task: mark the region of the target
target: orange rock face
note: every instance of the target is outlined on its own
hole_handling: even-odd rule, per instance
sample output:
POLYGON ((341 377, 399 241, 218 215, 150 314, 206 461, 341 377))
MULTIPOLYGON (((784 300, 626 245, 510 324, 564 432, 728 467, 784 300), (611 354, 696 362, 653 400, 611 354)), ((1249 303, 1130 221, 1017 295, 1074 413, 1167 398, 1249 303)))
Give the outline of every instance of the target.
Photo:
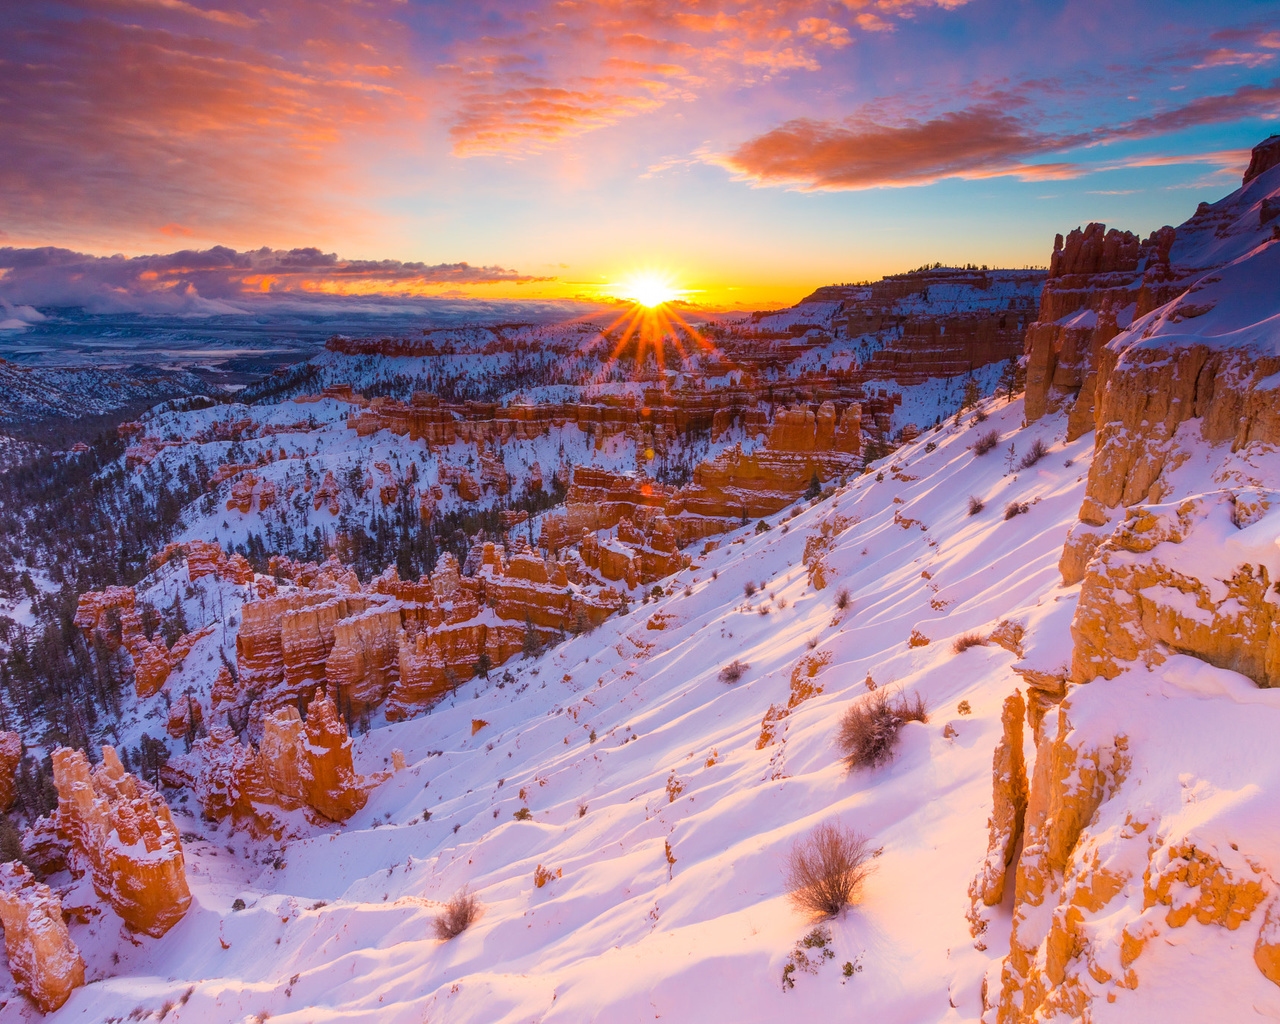
POLYGON ((186 556, 189 576, 192 581, 211 574, 237 584, 253 582, 254 572, 245 558, 237 554, 228 556, 219 544, 197 540, 187 543, 173 543, 168 545, 159 553, 149 560, 149 568, 154 570, 178 557, 186 556))
POLYGON ((1004 702, 1002 713, 1003 734, 993 756, 993 810, 988 822, 989 839, 986 859, 969 889, 971 908, 969 916, 975 934, 979 932, 982 908, 999 905, 1004 896, 1009 866, 1013 861, 1022 834, 1028 798, 1028 784, 1026 764, 1023 748, 1023 719, 1027 708, 1020 691, 1015 690, 1004 702))
POLYGON ((350 737, 332 699, 319 695, 309 702, 305 723, 294 706, 286 706, 266 715, 261 724, 261 737, 257 749, 240 743, 229 729, 219 725, 193 744, 191 752, 172 760, 164 772, 170 781, 193 790, 206 815, 218 821, 228 817, 238 826, 259 837, 271 835, 281 839, 285 827, 276 812, 307 809, 330 821, 345 821, 367 801, 367 781, 354 772, 350 737))
POLYGON ((180 638, 170 651, 163 639, 149 640, 143 632, 141 619, 136 609, 136 596, 133 588, 111 587, 101 592, 91 592, 81 595, 74 624, 82 629, 87 640, 91 642, 96 635, 112 651, 123 645, 133 659, 136 691, 139 697, 149 697, 159 691, 173 670, 180 666, 196 642, 214 631, 213 625, 180 638))
POLYGON ((13 801, 15 793, 15 775, 23 754, 23 744, 19 734, 12 732, 0 732, 0 811, 7 810, 13 801))
MULTIPOLYGON (((257 690, 267 712, 306 700, 317 685, 326 685, 336 702, 358 714, 389 699, 388 714, 394 718, 433 701, 461 681, 471 678, 484 658, 495 667, 524 648, 530 627, 539 645, 559 633, 597 625, 622 603, 621 594, 597 583, 576 593, 565 565, 547 561, 527 548, 517 548, 508 562, 504 547, 490 543, 478 547, 479 572, 463 578, 452 555, 442 555, 430 580, 401 581, 391 568, 362 591, 354 575, 333 566, 309 567, 273 560, 272 566, 303 584, 296 591, 245 604, 236 645, 240 691, 257 690)), ((238 697, 226 694, 228 679, 220 688, 224 703, 237 704, 238 697)), ((568 565, 580 575, 580 562, 568 565)))
POLYGON ((686 542, 728 529, 747 518, 760 518, 780 511, 808 489, 815 475, 824 483, 856 469, 861 442, 860 407, 852 404, 838 418, 833 404, 827 402, 815 412, 801 407, 779 411, 765 446, 747 455, 739 445, 695 469, 692 483, 667 505, 666 514, 686 542))
POLYGON ((85 983, 85 965, 63 919, 61 900, 47 885, 37 882, 22 863, 10 862, 0 865, 0 914, 10 970, 20 990, 47 1014, 55 1011, 65 1003, 74 989, 85 983))
POLYGON ((94 770, 81 751, 60 748, 53 753, 54 782, 59 795, 56 819, 58 834, 72 846, 72 870, 88 870, 95 890, 131 928, 155 936, 162 935, 185 914, 191 899, 185 875, 182 844, 165 802, 153 788, 124 771, 112 747, 103 747, 103 763, 94 770))

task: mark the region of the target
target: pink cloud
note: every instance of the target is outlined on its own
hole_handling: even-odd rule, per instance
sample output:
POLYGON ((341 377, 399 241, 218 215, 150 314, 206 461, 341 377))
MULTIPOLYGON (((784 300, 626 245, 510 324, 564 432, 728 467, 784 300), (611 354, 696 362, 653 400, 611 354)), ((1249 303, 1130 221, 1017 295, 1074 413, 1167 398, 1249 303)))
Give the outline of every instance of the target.
POLYGON ((992 107, 974 107, 922 121, 910 119, 895 125, 849 121, 837 124, 803 119, 792 120, 748 142, 720 161, 725 166, 756 183, 789 185, 813 189, 847 189, 928 184, 949 177, 986 177, 1012 174, 1030 180, 1074 177, 1080 170, 1073 165, 1059 163, 1040 165, 1026 163, 1027 156, 1064 148, 1069 140, 1037 134, 1017 119, 992 107))
POLYGON ((178 223, 202 235, 313 228, 333 215, 323 193, 342 186, 339 152, 344 142, 410 120, 425 86, 404 68, 405 50, 387 16, 398 7, 392 0, 370 0, 363 4, 314 5, 303 0, 280 0, 265 7, 256 0, 222 0, 207 7, 179 0, 69 0, 63 21, 32 5, 18 9, 6 30, 6 60, 0 61, 0 92, 7 96, 5 158, 0 163, 0 215, 14 231, 29 236, 126 232, 142 241, 178 223))
POLYGON ((873 118, 867 110, 884 111, 875 106, 839 122, 796 118, 744 143, 727 155, 709 158, 755 184, 826 190, 925 185, 950 177, 975 179, 1007 176, 1027 180, 1062 180, 1098 170, 1183 163, 1215 163, 1224 168, 1241 168, 1247 161, 1247 151, 1217 151, 1190 156, 1134 156, 1110 165, 1085 166, 1074 162, 1030 162, 1036 158, 1077 147, 1159 136, 1203 125, 1275 117, 1280 108, 1280 79, 1269 85, 1243 85, 1231 93, 1199 97, 1181 105, 1115 125, 1055 132, 1032 126, 1032 118, 1045 119, 1027 108, 1020 119, 1008 111, 1029 106, 1026 98, 1009 97, 1007 102, 987 102, 925 118, 901 117, 888 124, 873 118))
POLYGON ((921 8, 954 8, 965 0, 873 0, 841 6, 815 0, 639 0, 565 0, 554 5, 555 20, 533 10, 527 16, 527 30, 461 44, 452 66, 457 69, 458 111, 450 122, 455 154, 523 154, 717 88, 732 88, 781 75, 822 71, 824 58, 849 46, 858 33, 883 32, 921 8), (517 53, 529 63, 509 71, 494 70, 494 61, 517 53), (644 54, 644 72, 628 76, 626 62, 644 54), (553 109, 545 106, 546 98, 555 96, 553 109))

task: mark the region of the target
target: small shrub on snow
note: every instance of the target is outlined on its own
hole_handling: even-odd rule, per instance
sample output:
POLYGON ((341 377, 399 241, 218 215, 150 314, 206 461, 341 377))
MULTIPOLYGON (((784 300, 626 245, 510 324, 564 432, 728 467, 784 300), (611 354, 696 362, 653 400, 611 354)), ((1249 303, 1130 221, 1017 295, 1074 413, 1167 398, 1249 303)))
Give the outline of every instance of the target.
POLYGON ((1049 449, 1040 438, 1036 438, 1031 447, 1024 455, 1019 463, 1022 468, 1031 468, 1049 453, 1049 449))
POLYGON ((971 495, 968 499, 968 515, 973 516, 983 511, 985 504, 981 499, 971 495))
POLYGON ((883 689, 876 689, 852 703, 841 717, 836 736, 836 745, 850 771, 860 767, 875 767, 888 762, 891 758, 901 729, 907 721, 927 722, 928 710, 922 696, 917 693, 913 699, 900 694, 895 700, 883 689))
POLYGON ((755 533, 759 534, 770 531, 771 528, 767 522, 762 519, 756 524, 755 533))
POLYGON ((971 704, 966 700, 961 700, 957 706, 957 713, 963 716, 971 714, 971 704))
POLYGON ((481 906, 477 896, 464 885, 450 900, 445 906, 444 912, 435 919, 434 925, 437 939, 446 941, 455 937, 467 929, 479 917, 481 906))
POLYGON ((522 807, 513 813, 513 819, 520 821, 532 820, 532 814, 528 807, 522 807))
POLYGON ((993 429, 980 435, 975 441, 973 445, 973 451, 976 456, 981 456, 986 454, 995 449, 999 442, 999 430, 993 429))
POLYGON ((1029 512, 1029 504, 1014 501, 1005 506, 1004 519, 1009 520, 1018 515, 1029 512))
POLYGON ((864 881, 874 867, 869 862, 874 854, 866 836, 833 823, 823 823, 794 845, 787 860, 785 882, 790 901, 801 910, 825 917, 834 916, 847 906, 858 901, 864 881))
POLYGON ((738 682, 743 676, 749 667, 749 664, 736 659, 722 668, 719 674, 719 679, 723 682, 731 684, 738 682))
POLYGON ((849 590, 845 587, 841 587, 837 592, 835 598, 835 602, 837 609, 844 611, 849 605, 851 600, 849 590))
POLYGON ((783 969, 782 976, 782 990, 786 991, 795 987, 795 975, 797 970, 816 975, 820 966, 828 959, 834 959, 836 953, 830 948, 832 938, 830 930, 824 927, 819 927, 814 929, 794 946, 783 969))
POLYGON ((755 583, 751 581, 747 581, 744 585, 744 593, 747 598, 749 598, 755 595, 757 589, 755 583))
POLYGON ((952 647, 954 654, 960 654, 972 647, 977 646, 985 646, 987 641, 982 635, 976 632, 967 632, 955 638, 952 647))
POLYGON ((975 422, 981 423, 986 421, 988 419, 988 415, 983 408, 979 408, 975 411, 974 418, 975 422))

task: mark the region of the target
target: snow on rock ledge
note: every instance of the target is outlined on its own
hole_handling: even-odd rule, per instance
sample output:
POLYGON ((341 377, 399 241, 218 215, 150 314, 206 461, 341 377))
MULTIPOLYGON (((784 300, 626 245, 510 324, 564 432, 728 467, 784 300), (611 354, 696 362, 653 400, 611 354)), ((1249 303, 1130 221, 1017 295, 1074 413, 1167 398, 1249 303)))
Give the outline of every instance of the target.
POLYGON ((185 873, 181 841, 166 803, 153 788, 124 770, 112 746, 103 746, 103 764, 93 769, 82 751, 61 747, 53 753, 54 781, 59 797, 56 819, 58 834, 71 845, 73 871, 88 869, 95 890, 132 929, 160 937, 182 918, 192 900, 185 873))
POLYGON ((48 886, 35 880, 26 867, 16 861, 0 865, 0 921, 3 925, 9 968, 19 989, 47 1013, 58 1009, 66 1002, 73 990, 85 983, 85 964, 75 944, 71 939, 62 912, 61 900, 48 886))

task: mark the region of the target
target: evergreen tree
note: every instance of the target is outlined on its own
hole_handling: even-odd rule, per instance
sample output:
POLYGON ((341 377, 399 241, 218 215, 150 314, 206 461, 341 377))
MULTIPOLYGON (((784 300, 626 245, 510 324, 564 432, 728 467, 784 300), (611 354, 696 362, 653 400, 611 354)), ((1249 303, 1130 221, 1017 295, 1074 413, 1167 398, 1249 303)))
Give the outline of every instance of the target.
POLYGON ((522 648, 522 653, 524 658, 529 658, 536 657, 540 650, 540 645, 538 635, 528 612, 525 617, 525 630, 522 648))

